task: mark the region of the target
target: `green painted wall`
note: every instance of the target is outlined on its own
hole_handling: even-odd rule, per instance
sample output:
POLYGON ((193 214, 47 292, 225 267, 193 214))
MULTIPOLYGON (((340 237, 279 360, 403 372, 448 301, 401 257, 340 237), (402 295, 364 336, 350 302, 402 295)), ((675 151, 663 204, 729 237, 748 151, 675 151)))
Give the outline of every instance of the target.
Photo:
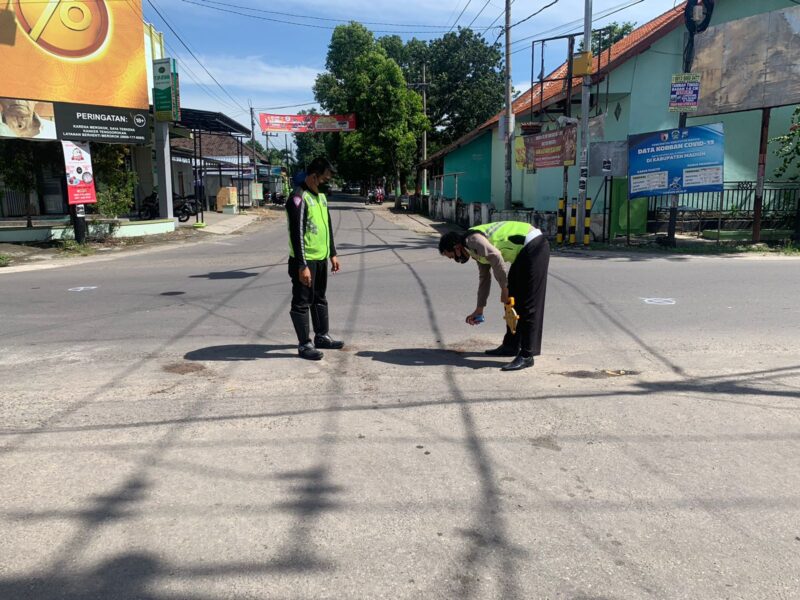
MULTIPOLYGON (((625 140, 628 135, 677 127, 679 116, 668 111, 668 103, 671 75, 681 71, 685 29, 681 26, 654 44, 646 51, 615 70, 611 75, 607 97, 605 82, 600 87, 600 106, 608 111, 605 122, 605 141, 625 140), (619 119, 614 115, 617 104, 620 108, 619 119)), ((688 125, 722 122, 725 126, 726 138, 725 181, 755 180, 761 117, 760 110, 705 118, 689 118, 688 125)), ((555 211, 562 192, 563 169, 544 169, 535 174, 529 174, 513 166, 512 171, 512 201, 542 211, 555 211)), ((790 0, 762 0, 756 3, 736 0, 718 0, 711 26, 764 12, 795 6, 790 0)), ((490 200, 496 207, 502 207, 504 202, 505 149, 494 126, 491 132, 491 173, 490 200)), ((770 131, 771 138, 788 131, 794 107, 773 109, 770 131)), ((589 196, 601 201, 602 178, 591 178, 588 187, 589 196)), ((569 198, 577 196, 578 168, 570 168, 569 198)), ((767 173, 770 178, 779 162, 774 153, 775 145, 771 143, 767 173)), ((574 117, 580 118, 580 110, 576 106, 574 117)), ((598 202, 595 210, 602 210, 602 202, 598 202)), ((526 121, 528 117, 518 117, 518 122, 526 121)), ((547 125, 545 129, 553 129, 556 125, 547 125)))
MULTIPOLYGON (((458 195, 464 202, 489 202, 492 173, 491 164, 492 146, 490 133, 486 132, 468 144, 453 151, 445 157, 444 166, 444 174, 462 173, 458 176, 458 195)), ((444 182, 444 196, 450 198, 455 198, 455 177, 447 176, 444 182)))

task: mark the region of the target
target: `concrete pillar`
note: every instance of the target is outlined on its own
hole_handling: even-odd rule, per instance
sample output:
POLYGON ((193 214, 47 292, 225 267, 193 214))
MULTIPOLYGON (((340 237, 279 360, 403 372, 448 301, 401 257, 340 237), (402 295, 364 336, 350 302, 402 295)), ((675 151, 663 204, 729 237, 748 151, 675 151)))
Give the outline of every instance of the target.
POLYGON ((157 178, 159 205, 159 213, 161 218, 170 219, 174 219, 172 198, 173 194, 171 164, 171 155, 169 143, 169 124, 165 122, 155 122, 155 141, 157 178))
POLYGON ((487 203, 483 204, 481 204, 481 223, 484 224, 489 222, 489 209, 490 205, 487 203))

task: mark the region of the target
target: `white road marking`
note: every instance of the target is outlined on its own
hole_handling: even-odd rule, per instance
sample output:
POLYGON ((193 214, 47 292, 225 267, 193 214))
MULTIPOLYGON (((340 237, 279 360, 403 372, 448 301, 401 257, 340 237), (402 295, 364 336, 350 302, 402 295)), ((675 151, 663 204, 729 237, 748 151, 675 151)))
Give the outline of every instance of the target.
POLYGON ((666 306, 670 305, 674 305, 677 303, 675 299, 669 298, 639 298, 645 303, 651 305, 666 306))

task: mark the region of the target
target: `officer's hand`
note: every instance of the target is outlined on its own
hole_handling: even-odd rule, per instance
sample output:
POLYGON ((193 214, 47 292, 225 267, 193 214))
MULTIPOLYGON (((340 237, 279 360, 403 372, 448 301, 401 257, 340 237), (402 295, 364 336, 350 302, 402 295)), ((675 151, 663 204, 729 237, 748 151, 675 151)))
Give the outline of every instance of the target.
POLYGON ((307 267, 301 267, 299 271, 299 279, 302 285, 309 287, 311 287, 311 270, 307 267))
POLYGON ((331 272, 336 273, 340 271, 340 264, 338 258, 338 257, 333 256, 335 257, 331 257, 331 272))
POLYGON ((507 287, 505 287, 501 289, 501 300, 503 304, 507 304, 509 300, 509 291, 507 287))
POLYGON ((474 312, 466 317, 466 323, 470 325, 477 325, 478 323, 476 320, 476 318, 483 315, 483 308, 477 308, 474 312))

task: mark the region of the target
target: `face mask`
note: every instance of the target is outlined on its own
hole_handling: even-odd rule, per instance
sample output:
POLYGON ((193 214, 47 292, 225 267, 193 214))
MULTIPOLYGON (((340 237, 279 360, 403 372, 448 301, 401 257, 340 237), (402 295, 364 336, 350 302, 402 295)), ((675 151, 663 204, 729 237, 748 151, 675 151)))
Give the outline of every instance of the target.
POLYGON ((468 262, 470 257, 467 254, 463 254, 459 256, 458 255, 453 258, 459 263, 464 264, 468 262))

